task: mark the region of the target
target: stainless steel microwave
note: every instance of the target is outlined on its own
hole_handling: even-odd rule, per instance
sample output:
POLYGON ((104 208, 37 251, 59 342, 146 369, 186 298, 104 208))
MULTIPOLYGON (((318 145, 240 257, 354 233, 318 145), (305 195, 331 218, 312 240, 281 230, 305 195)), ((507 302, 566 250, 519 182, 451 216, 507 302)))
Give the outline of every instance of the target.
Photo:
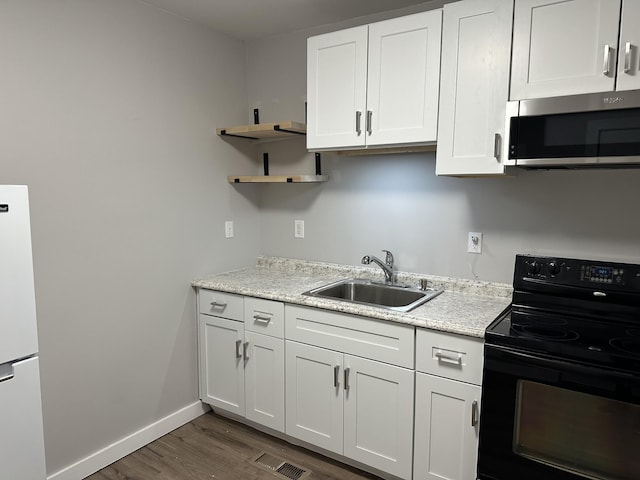
POLYGON ((507 103, 509 136, 508 145, 508 161, 504 164, 530 168, 591 168, 596 167, 617 168, 640 167, 640 90, 633 91, 600 93, 516 101, 507 103))

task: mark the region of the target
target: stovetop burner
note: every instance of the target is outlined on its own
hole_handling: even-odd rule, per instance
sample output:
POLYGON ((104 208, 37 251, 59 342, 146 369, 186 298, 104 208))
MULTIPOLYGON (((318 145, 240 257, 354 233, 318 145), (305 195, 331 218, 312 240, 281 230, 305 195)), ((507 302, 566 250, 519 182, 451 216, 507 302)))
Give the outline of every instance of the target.
POLYGON ((512 324, 511 329, 519 334, 547 340, 560 341, 572 341, 578 339, 579 335, 575 332, 561 327, 556 327, 548 325, 518 324, 512 324))
POLYGON ((628 338, 612 338, 609 342, 610 346, 620 351, 640 358, 640 337, 634 337, 628 338))

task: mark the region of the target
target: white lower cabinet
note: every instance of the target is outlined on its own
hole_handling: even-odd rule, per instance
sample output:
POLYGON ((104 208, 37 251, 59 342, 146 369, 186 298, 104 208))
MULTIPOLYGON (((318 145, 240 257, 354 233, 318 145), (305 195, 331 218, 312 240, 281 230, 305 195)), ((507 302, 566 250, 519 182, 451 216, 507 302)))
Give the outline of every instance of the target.
POLYGON ((476 471, 478 440, 478 427, 477 423, 481 388, 482 387, 418 372, 416 376, 415 453, 416 451, 414 480, 475 480, 476 471))
POLYGON ((483 342, 479 339, 418 329, 416 339, 416 376, 414 463, 414 480, 476 480, 482 367, 483 359, 483 342))
POLYGON ((476 471, 483 350, 482 340, 362 317, 201 289, 198 293, 200 398, 215 408, 226 411, 338 455, 380 475, 409 480, 475 480, 476 471))
POLYGON ((244 417, 245 411, 244 361, 241 351, 244 338, 244 326, 242 322, 200 314, 200 374, 201 400, 211 405, 244 417))
POLYGON ((277 431, 284 432, 284 338, 264 334, 268 332, 283 332, 283 304, 216 292, 200 291, 199 339, 200 399, 211 406, 243 417, 277 431), (225 318, 203 313, 210 303, 224 306, 219 309, 234 313, 233 318, 225 318), (214 294, 216 298, 211 303, 207 297, 214 294), (243 312, 250 317, 243 322, 243 312), (255 307, 254 302, 259 302, 259 311, 255 307), (261 329, 259 333, 253 330, 261 329), (207 298, 206 303, 201 300, 207 298))
POLYGON ((411 479, 413 422, 414 372, 408 369, 292 341, 286 341, 286 433, 292 436, 401 478, 411 479))

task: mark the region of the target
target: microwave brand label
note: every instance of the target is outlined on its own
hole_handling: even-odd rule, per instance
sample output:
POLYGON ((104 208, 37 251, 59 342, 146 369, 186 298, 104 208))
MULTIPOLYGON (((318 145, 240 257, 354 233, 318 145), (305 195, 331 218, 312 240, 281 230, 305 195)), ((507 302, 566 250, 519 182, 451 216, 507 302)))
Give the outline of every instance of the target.
POLYGON ((624 102, 624 97, 620 96, 615 96, 613 97, 604 97, 603 99, 603 103, 606 104, 615 104, 624 102))

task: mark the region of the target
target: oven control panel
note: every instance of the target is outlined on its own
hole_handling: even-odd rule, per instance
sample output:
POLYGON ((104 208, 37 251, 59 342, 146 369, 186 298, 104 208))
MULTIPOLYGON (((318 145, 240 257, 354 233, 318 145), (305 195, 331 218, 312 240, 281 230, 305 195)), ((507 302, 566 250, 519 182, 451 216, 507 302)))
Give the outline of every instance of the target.
POLYGON ((554 285, 584 287, 606 290, 620 290, 634 292, 640 292, 640 265, 588 260, 522 255, 517 255, 515 268, 514 285, 523 282, 529 285, 554 285))

